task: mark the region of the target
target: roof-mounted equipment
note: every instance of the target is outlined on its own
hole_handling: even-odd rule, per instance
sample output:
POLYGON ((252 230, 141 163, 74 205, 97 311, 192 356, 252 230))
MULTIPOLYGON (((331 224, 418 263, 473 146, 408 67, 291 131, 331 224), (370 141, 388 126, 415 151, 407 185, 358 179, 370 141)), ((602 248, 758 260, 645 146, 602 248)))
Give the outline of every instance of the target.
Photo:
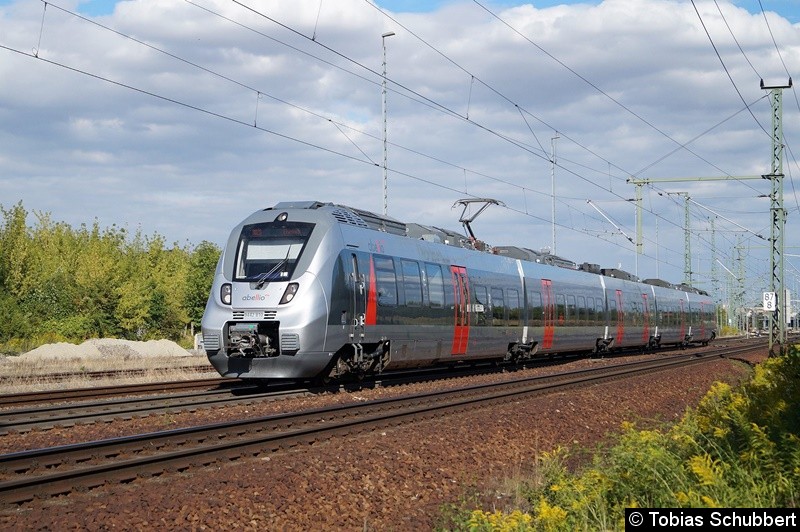
POLYGON ((487 198, 467 198, 458 200, 453 204, 452 209, 458 205, 462 205, 463 209, 459 220, 467 231, 469 235, 472 245, 476 250, 483 251, 487 250, 484 242, 477 239, 472 230, 470 224, 478 216, 490 205, 497 205, 505 207, 504 203, 498 200, 487 198), (484 203, 474 214, 467 217, 466 212, 469 206, 474 203, 484 203))

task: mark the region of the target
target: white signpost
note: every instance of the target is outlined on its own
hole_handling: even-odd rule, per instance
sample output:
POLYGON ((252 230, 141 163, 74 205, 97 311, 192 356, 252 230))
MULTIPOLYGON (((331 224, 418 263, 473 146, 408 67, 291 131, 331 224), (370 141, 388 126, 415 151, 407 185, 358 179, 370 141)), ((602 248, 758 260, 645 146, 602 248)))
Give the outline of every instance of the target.
POLYGON ((769 312, 773 312, 777 310, 777 300, 775 292, 763 292, 763 310, 769 312))

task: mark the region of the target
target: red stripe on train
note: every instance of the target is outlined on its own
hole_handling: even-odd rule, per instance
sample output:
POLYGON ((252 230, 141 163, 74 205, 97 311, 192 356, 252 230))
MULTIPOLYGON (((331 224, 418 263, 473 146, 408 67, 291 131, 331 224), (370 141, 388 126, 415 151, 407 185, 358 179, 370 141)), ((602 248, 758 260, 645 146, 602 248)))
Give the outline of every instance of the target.
POLYGON ((370 255, 370 261, 369 282, 366 313, 365 320, 365 325, 376 325, 377 319, 377 299, 376 278, 373 257, 370 255))

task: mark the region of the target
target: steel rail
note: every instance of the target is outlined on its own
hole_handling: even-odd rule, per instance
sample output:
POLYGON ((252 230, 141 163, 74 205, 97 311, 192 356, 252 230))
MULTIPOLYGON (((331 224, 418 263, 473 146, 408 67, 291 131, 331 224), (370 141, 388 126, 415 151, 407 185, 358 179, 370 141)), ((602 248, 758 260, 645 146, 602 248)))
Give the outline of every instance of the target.
POLYGON ((0 410, 0 435, 12 432, 24 432, 34 429, 48 429, 58 426, 67 426, 142 417, 156 413, 174 412, 258 401, 282 399, 291 396, 308 395, 310 391, 292 384, 273 387, 267 391, 255 385, 241 385, 233 388, 229 387, 193 392, 120 399, 87 403, 71 403, 20 409, 0 410))
MULTIPOLYGON (((116 419, 128 419, 163 412, 174 412, 217 406, 260 399, 273 399, 269 392, 280 392, 277 397, 293 395, 288 390, 297 389, 299 394, 316 393, 376 387, 386 387, 437 380, 449 380, 470 376, 556 365, 574 359, 567 357, 552 359, 538 359, 515 365, 485 363, 453 370, 446 367, 438 367, 392 372, 368 378, 362 381, 324 386, 312 386, 299 382, 280 382, 264 385, 223 378, 141 385, 127 385, 97 389, 100 395, 114 396, 135 393, 181 391, 185 389, 206 388, 206 392, 189 394, 174 394, 153 397, 73 403, 58 403, 58 399, 70 398, 70 391, 58 392, 52 396, 45 392, 26 394, 19 399, 19 404, 37 404, 47 397, 47 406, 31 407, 0 410, 0 435, 13 431, 22 432, 36 429, 45 430, 60 426, 105 422, 116 419), (248 394, 247 397, 224 399, 217 398, 226 394, 248 394)), ((91 388, 77 391, 76 399, 96 396, 91 388)), ((0 407, 4 397, 0 395, 0 407)))
POLYGON ((79 399, 117 396, 169 391, 171 389, 187 389, 226 385, 234 385, 241 382, 237 379, 215 377, 214 378, 139 384, 132 384, 60 390, 39 391, 0 395, 0 407, 9 407, 46 402, 51 403, 79 399))
MULTIPOLYGON (((338 434, 346 434, 399 424, 421 418, 432 418, 446 411, 459 411, 498 402, 506 402, 526 395, 550 393, 577 386, 582 386, 719 359, 726 355, 717 353, 675 356, 544 376, 523 378, 501 383, 475 385, 463 388, 367 402, 209 425, 0 455, 0 502, 23 503, 36 497, 65 494, 80 488, 92 488, 111 481, 126 482, 141 476, 151 476, 209 464, 222 460, 233 460, 319 440, 338 434)), ((755 349, 750 347, 737 350, 736 354, 755 349)))

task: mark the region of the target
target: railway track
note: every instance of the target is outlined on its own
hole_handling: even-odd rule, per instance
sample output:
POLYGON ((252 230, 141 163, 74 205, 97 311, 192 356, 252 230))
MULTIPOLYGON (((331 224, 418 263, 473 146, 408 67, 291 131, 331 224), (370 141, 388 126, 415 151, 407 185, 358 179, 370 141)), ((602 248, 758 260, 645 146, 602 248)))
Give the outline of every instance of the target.
POLYGON ((219 386, 233 386, 241 382, 237 379, 223 378, 200 379, 139 384, 119 385, 61 390, 53 390, 0 395, 0 408, 20 407, 33 404, 46 403, 51 404, 60 402, 107 397, 153 393, 163 393, 167 392, 201 388, 209 388, 219 386))
POLYGON ((18 384, 23 384, 35 382, 60 382, 78 378, 92 380, 123 378, 179 371, 189 373, 207 373, 216 371, 209 365, 184 365, 180 366, 169 366, 153 368, 137 368, 96 371, 63 372, 10 376, 0 376, 0 385, 12 382, 18 384))
MULTIPOLYGON (((142 417, 158 413, 185 411, 236 404, 246 404, 258 401, 272 400, 311 393, 293 384, 275 386, 266 391, 254 385, 245 385, 237 381, 236 386, 231 385, 230 379, 212 379, 205 382, 197 381, 196 387, 206 388, 201 391, 183 391, 195 386, 175 386, 176 393, 80 403, 69 403, 0 410, 0 435, 12 432, 26 432, 34 429, 43 430, 59 426, 68 426, 142 417)), ((163 386, 152 390, 167 390, 170 388, 163 386)))
MULTIPOLYGON (((0 396, 0 419, 0 435, 15 431, 45 430, 60 426, 69 426, 141 417, 160 413, 196 410, 202 408, 222 407, 232 404, 248 404, 259 401, 346 390, 352 387, 361 388, 387 387, 429 380, 449 380, 463 377, 558 364, 572 358, 549 360, 535 360, 519 366, 502 366, 487 364, 466 367, 455 370, 444 367, 390 373, 349 384, 322 386, 310 386, 306 383, 280 383, 262 387, 235 379, 223 378, 148 384, 115 386, 53 392, 38 392, 0 396), (162 394, 143 397, 128 396, 153 393, 162 394), (121 399, 108 399, 114 396, 127 396, 121 399), (94 401, 82 401, 88 398, 94 401)), ((717 350, 729 348, 721 345, 717 350)))
POLYGON ((40 497, 56 496, 113 482, 128 482, 140 477, 156 476, 219 462, 223 463, 340 435, 347 435, 436 417, 444 414, 571 388, 704 362, 754 349, 750 347, 726 352, 688 354, 544 376, 513 379, 509 381, 355 404, 340 405, 312 410, 70 445, 0 455, 0 501, 19 504, 40 497))
POLYGON ((351 383, 316 386, 294 382, 272 384, 264 386, 228 378, 208 379, 157 384, 121 386, 98 389, 87 389, 60 392, 56 395, 40 392, 18 396, 0 396, 0 406, 16 406, 0 410, 0 435, 33 430, 46 430, 51 428, 112 421, 161 413, 196 410, 202 408, 222 407, 234 404, 251 404, 255 402, 331 392, 345 391, 353 389, 396 386, 434 380, 447 380, 470 376, 502 372, 508 369, 487 364, 455 371, 448 368, 439 368, 395 373, 351 383), (105 394, 112 396, 151 393, 159 391, 160 395, 91 401, 58 403, 58 400, 83 399, 105 394), (187 391, 198 388, 204 389, 196 392, 187 391), (94 394, 92 390, 100 390, 100 394, 94 394))

